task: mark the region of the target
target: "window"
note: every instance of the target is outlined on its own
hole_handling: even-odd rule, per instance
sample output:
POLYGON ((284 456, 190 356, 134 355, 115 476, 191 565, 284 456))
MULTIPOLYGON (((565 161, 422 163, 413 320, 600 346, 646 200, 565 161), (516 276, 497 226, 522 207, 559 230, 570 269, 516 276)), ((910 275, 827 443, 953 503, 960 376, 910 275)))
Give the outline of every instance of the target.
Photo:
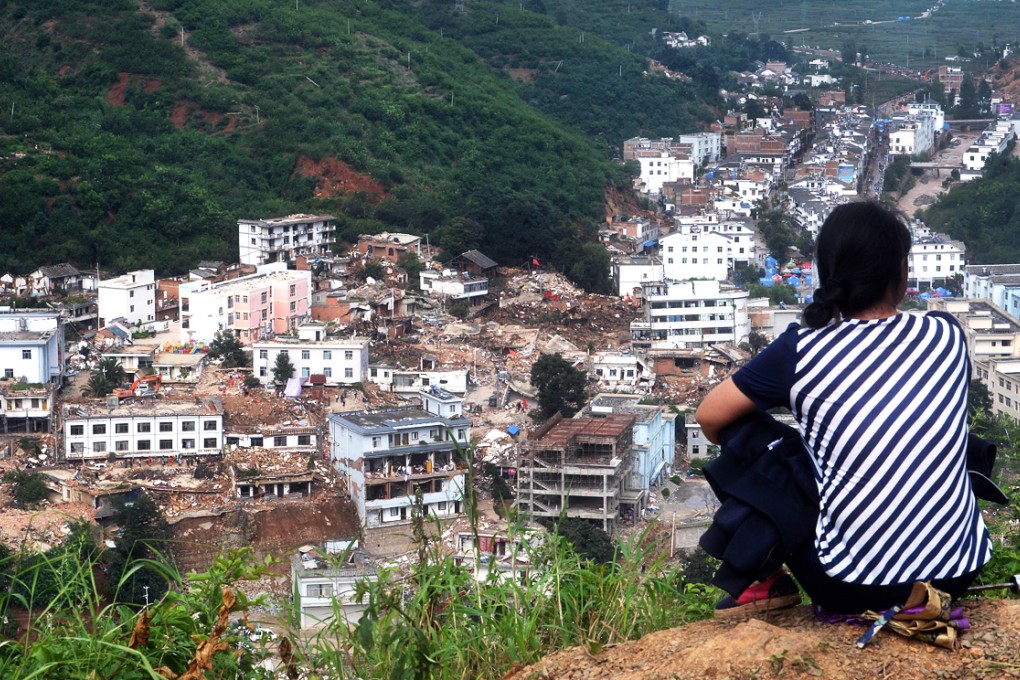
POLYGON ((159 442, 159 450, 171 450, 173 447, 173 440, 169 439, 160 439, 159 442))
POLYGON ((7 378, 13 378, 14 376, 14 369, 12 368, 8 368, 4 369, 4 377, 7 378))
POLYGON ((379 448, 379 447, 381 443, 381 437, 379 436, 373 436, 372 439, 372 449, 379 448))
POLYGON ((442 501, 438 503, 437 502, 436 508, 437 506, 437 511, 441 512, 445 512, 447 508, 447 503, 446 501, 442 501))
POLYGON ((259 368, 259 373, 260 377, 266 377, 267 375, 267 370, 265 366, 259 368))
POLYGON ((196 448, 195 443, 196 440, 192 438, 181 439, 181 448, 184 449, 192 450, 196 448))
POLYGON ((79 454, 83 453, 83 449, 84 445, 83 443, 72 443, 70 446, 70 452, 79 454))
POLYGON ((351 368, 345 368, 344 370, 344 374, 345 378, 352 378, 353 376, 353 369, 351 368))
POLYGON ((309 360, 310 358, 310 351, 308 350, 302 350, 301 353, 301 359, 304 360, 309 360))
POLYGON ((129 451, 129 441, 125 440, 119 440, 115 442, 115 450, 119 452, 129 451))
POLYGON ((142 451, 146 451, 151 449, 151 440, 138 440, 136 446, 137 446, 137 450, 142 451))
POLYGON ((332 354, 330 350, 324 350, 323 353, 323 359, 327 361, 332 359, 331 353, 332 354))
POLYGON ((70 436, 84 436, 84 425, 70 425, 70 436))
POLYGON ((99 453, 106 451, 106 442, 94 442, 93 447, 93 451, 99 453))
POLYGON ((262 294, 261 292, 261 303, 264 304, 267 302, 268 298, 268 294, 267 292, 263 292, 262 294))
POLYGON ((159 432, 173 432, 173 423, 168 421, 164 421, 159 423, 159 432))
POLYGON ((353 351, 349 350, 344 352, 344 359, 347 360, 353 360, 353 351))
POLYGON ((296 285, 291 283, 290 288, 290 295, 292 296, 296 295, 296 285))
POLYGON ((307 446, 311 445, 310 435, 304 434, 306 435, 298 435, 298 446, 307 446))
POLYGON ((287 436, 274 436, 273 441, 273 445, 277 447, 283 447, 287 446, 287 436))
POLYGON ((213 449, 217 448, 217 442, 216 438, 204 438, 203 441, 203 448, 209 449, 213 449))
POLYGON ((106 424, 93 424, 92 429, 92 434, 96 435, 99 434, 106 434, 106 424))
POLYGON ((29 348, 29 350, 22 350, 22 359, 25 360, 30 360, 32 357, 32 352, 29 348))
POLYGON ((115 423, 115 433, 120 434, 125 434, 129 432, 129 423, 115 423))
POLYGON ((147 433, 151 432, 151 423, 145 422, 141 422, 137 424, 137 432, 142 433, 147 433))
POLYGON ((324 598, 332 597, 333 591, 333 585, 329 583, 324 584, 307 584, 306 597, 324 598))
POLYGON ((302 367, 301 370, 301 377, 307 378, 310 374, 310 368, 306 367, 302 367))
POLYGON ((400 515, 400 508, 393 507, 395 508, 389 508, 389 516, 393 518, 399 517, 400 515))
POLYGON ((218 430, 217 422, 213 420, 203 422, 203 431, 214 431, 218 430))
POLYGON ((289 311, 291 312, 295 312, 296 310, 296 302, 293 301, 289 303, 289 311))
POLYGON ((181 423, 181 431, 192 432, 196 430, 196 421, 185 421, 181 423))

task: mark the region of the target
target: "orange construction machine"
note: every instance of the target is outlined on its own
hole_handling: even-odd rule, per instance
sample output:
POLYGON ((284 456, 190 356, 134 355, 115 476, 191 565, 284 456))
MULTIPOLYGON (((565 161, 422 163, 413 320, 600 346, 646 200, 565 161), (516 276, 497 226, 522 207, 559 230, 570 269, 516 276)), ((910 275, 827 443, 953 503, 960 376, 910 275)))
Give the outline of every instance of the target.
POLYGON ((115 389, 112 393, 120 399, 124 399, 149 396, 154 397, 160 391, 162 382, 162 376, 158 375, 148 375, 136 379, 129 388, 115 389))

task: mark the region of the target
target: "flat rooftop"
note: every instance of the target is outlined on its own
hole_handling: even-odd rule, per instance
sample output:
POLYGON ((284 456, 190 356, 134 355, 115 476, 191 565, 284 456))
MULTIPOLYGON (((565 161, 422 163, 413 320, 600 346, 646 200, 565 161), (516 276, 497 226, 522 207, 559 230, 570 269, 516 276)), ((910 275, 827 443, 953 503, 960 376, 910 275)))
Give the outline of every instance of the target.
POLYGON ((614 413, 605 417, 593 418, 574 418, 564 419, 555 425, 540 439, 528 442, 544 447, 556 448, 564 446, 575 437, 616 439, 635 423, 636 417, 630 414, 618 414, 614 413))
POLYGON ((471 424, 466 417, 449 418, 433 414, 419 407, 395 407, 393 408, 347 412, 340 414, 332 414, 329 420, 342 421, 353 425, 357 428, 367 432, 376 431, 384 431, 421 424, 440 422, 455 424, 471 424))
POLYGON ((197 416, 222 415, 224 411, 222 403, 217 397, 206 397, 200 403, 192 400, 146 399, 138 398, 121 402, 116 408, 110 408, 102 401, 91 403, 81 402, 65 405, 65 420, 73 420, 100 417, 148 417, 192 415, 197 416))
POLYGON ((332 221, 337 218, 332 215, 319 215, 299 214, 273 218, 249 219, 239 219, 237 223, 242 224, 265 226, 277 226, 288 225, 318 221, 332 221))
POLYGON ((207 290, 229 295, 266 287, 275 283, 283 283, 304 277, 296 270, 289 270, 262 274, 258 274, 214 284, 207 290))

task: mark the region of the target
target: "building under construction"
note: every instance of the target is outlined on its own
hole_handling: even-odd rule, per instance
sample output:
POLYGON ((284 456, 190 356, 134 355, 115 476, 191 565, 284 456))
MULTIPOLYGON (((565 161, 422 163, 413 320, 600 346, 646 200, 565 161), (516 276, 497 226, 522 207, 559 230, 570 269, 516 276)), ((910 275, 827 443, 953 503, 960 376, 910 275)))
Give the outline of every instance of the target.
POLYGON ((598 523, 605 531, 612 533, 620 517, 635 517, 643 495, 642 490, 629 488, 630 473, 633 462, 632 442, 635 416, 631 414, 614 414, 602 417, 564 419, 559 413, 545 424, 525 443, 520 457, 517 476, 518 487, 517 508, 532 521, 563 516, 581 518, 598 523))

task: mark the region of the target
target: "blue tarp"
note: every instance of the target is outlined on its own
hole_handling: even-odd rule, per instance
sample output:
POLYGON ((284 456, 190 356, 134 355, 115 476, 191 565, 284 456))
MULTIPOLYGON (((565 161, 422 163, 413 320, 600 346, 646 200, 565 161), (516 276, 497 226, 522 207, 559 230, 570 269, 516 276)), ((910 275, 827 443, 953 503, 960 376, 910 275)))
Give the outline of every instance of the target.
POLYGON ((647 248, 655 246, 658 244, 658 240, 649 240, 644 243, 644 247, 647 248))
POLYGON ((520 432, 520 428, 515 425, 511 425, 507 428, 506 432, 512 436, 516 436, 520 432))
POLYGON ((769 287, 773 286, 773 280, 771 276, 767 276, 759 278, 759 283, 764 286, 769 287))

